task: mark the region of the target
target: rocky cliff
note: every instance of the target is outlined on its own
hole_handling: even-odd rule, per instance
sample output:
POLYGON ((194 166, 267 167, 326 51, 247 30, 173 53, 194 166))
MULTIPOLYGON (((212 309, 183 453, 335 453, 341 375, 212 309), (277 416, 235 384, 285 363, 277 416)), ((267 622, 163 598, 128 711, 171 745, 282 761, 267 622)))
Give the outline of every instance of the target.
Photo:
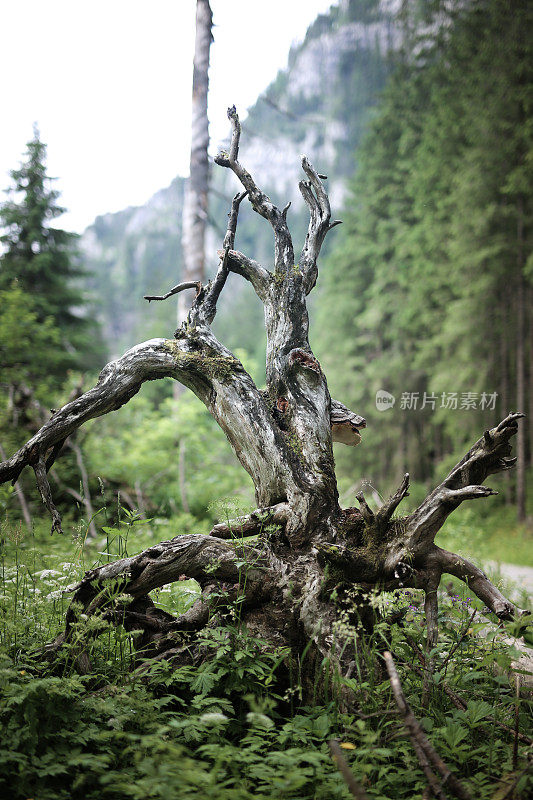
MULTIPOLYGON (((296 251, 305 234, 305 214, 297 186, 300 175, 300 154, 304 152, 319 169, 329 175, 329 189, 333 207, 339 211, 344 199, 347 182, 355 167, 355 152, 369 115, 390 69, 388 55, 399 46, 402 29, 397 19, 398 0, 343 0, 311 24, 304 41, 289 52, 288 65, 258 99, 244 120, 241 152, 242 160, 278 205, 293 201, 290 216, 296 251)), ((98 217, 80 240, 86 269, 93 273, 90 288, 102 298, 100 315, 111 356, 133 343, 153 335, 170 335, 175 324, 175 303, 152 304, 148 313, 142 294, 164 290, 180 280, 181 262, 180 239, 184 179, 176 178, 169 187, 158 192, 144 206, 98 217)), ((242 289, 242 281, 230 281, 224 307, 233 306, 231 314, 223 313, 217 324, 229 345, 256 349, 261 311, 242 289), (238 338, 231 323, 238 306, 243 316, 238 338)), ((212 271, 217 267, 216 251, 223 235, 229 202, 236 189, 234 176, 213 165, 212 196, 209 213, 208 262, 212 271)), ((259 260, 271 260, 269 228, 247 209, 241 215, 238 234, 238 247, 259 260)))

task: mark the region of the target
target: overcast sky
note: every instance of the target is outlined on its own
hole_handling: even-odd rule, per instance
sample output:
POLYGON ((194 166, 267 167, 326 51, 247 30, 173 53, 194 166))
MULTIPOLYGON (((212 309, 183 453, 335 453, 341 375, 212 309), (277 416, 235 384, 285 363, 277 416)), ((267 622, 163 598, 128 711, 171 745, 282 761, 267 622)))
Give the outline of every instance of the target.
MULTIPOLYGON (((35 121, 48 148, 48 172, 55 177, 68 213, 59 219, 63 227, 81 232, 97 215, 145 202, 155 191, 169 184, 174 176, 188 173, 190 138, 190 104, 194 39, 195 0, 3 0, 0 4, 0 51, 2 123, 0 137, 0 189, 9 186, 8 170, 18 167, 35 121)), ((213 147, 228 131, 225 109, 234 102, 242 115, 286 63, 291 43, 302 40, 308 25, 331 5, 333 0, 212 0, 215 40, 211 50, 210 93, 210 129, 213 147)))

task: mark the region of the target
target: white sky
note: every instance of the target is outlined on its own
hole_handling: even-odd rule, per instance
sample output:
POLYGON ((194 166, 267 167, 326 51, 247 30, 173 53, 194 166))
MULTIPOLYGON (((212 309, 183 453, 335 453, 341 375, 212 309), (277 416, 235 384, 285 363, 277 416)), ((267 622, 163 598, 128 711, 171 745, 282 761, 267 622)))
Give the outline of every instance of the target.
MULTIPOLYGON (((81 232, 99 214, 141 204, 178 174, 187 174, 190 144, 190 106, 194 36, 195 0, 0 0, 0 111, 0 189, 9 187, 8 171, 18 166, 32 132, 33 121, 38 123, 43 141, 48 145, 48 174, 59 178, 55 185, 62 193, 61 202, 70 212, 59 219, 62 227, 81 232)), ((302 39, 309 24, 332 4, 333 0, 212 0, 215 41, 211 48, 210 107, 212 150, 228 130, 226 108, 234 103, 242 115, 286 63, 291 43, 302 39)))

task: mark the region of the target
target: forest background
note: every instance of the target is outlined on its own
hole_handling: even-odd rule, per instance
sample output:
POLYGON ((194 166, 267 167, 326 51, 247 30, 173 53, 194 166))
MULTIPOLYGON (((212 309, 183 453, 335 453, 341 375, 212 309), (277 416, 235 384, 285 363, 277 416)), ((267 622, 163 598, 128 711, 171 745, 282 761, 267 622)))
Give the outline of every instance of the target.
MULTIPOLYGON (((353 451, 337 444, 338 475, 346 500, 365 483, 383 497, 406 470, 414 480, 413 505, 475 435, 514 408, 532 412, 531 105, 531 14, 526 4, 495 2, 457 6, 453 3, 404 4, 398 12, 381 3, 345 1, 318 18, 289 56, 289 63, 249 112, 245 125, 246 158, 277 202, 293 199, 293 225, 304 234, 304 211, 295 198, 298 159, 287 169, 292 154, 304 149, 330 177, 330 190, 344 223, 330 243, 312 311, 312 343, 327 373, 331 391, 368 420, 362 445, 353 451)), ((56 185, 46 181, 45 149, 36 137, 29 146, 24 167, 12 176, 18 190, 3 208, 2 304, 2 448, 10 453, 82 379, 89 386, 99 365, 138 341, 174 330, 174 303, 147 307, 142 294, 165 290, 181 277, 180 229, 184 179, 177 179, 145 206, 99 217, 80 239, 50 229, 50 219, 58 215, 56 185), (42 195, 33 197, 29 188, 32 173, 42 179, 42 195)), ((78 436, 79 451, 60 461, 55 474, 57 498, 72 521, 80 518, 71 497, 91 498, 91 508, 116 506, 116 499, 171 530, 190 529, 207 517, 212 520, 222 499, 250 507, 252 490, 223 438, 195 397, 173 399, 170 385, 148 385, 121 414, 90 424, 78 436)), ((484 520, 485 508, 462 512, 474 530, 494 539, 494 557, 521 564, 528 558, 524 540, 531 469, 532 425, 523 427, 517 471, 501 481, 499 497, 484 520)), ((252 293, 233 280, 231 300, 217 325, 221 338, 237 351, 258 383, 265 358, 261 308, 252 293)), ((214 268, 231 187, 221 169, 213 174, 209 214, 208 263, 214 268)), ((250 214, 241 214, 239 234, 242 249, 268 262, 271 241, 250 214)), ((4 506, 12 521, 20 517, 20 494, 2 489, 4 506)), ((26 476, 21 483, 34 525, 42 515, 26 476)))

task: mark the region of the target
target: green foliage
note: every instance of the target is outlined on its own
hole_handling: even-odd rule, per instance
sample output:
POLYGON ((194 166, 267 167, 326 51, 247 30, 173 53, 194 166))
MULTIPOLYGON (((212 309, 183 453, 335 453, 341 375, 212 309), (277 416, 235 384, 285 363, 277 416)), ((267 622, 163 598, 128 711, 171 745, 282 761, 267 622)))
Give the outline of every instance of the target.
POLYGON ((186 511, 198 519, 212 519, 207 509, 219 499, 238 492, 244 495, 243 501, 249 505, 253 503, 253 488, 234 456, 223 434, 202 404, 190 394, 182 395, 178 401, 168 397, 159 403, 151 401, 144 390, 115 416, 108 416, 92 424, 90 434, 84 448, 91 475, 100 475, 120 486, 140 488, 148 500, 150 515, 170 516, 186 511))
MULTIPOLYGON (((4 231, 0 239, 4 249, 0 259, 0 290, 9 290, 15 281, 30 301, 38 323, 51 319, 61 333, 62 339, 59 348, 65 361, 79 369, 95 365, 94 357, 100 355, 96 327, 83 309, 87 304, 83 292, 75 283, 83 273, 76 263, 73 247, 76 235, 54 227, 50 223, 65 211, 57 203, 59 192, 50 187, 51 179, 47 176, 45 164, 46 147, 41 141, 36 127, 33 138, 27 145, 26 159, 17 170, 11 172, 13 186, 9 191, 10 199, 0 207, 0 226, 4 231)), ((57 366, 52 356, 49 365, 50 372, 57 366)))
POLYGON ((530 154, 533 148, 531 45, 532 20, 528 2, 514 2, 512 13, 502 0, 478 0, 459 7, 443 3, 421 4, 429 18, 421 29, 417 9, 409 7, 405 24, 414 26, 361 148, 356 153, 359 166, 338 247, 322 273, 323 291, 318 309, 317 352, 327 371, 332 392, 368 418, 369 426, 355 454, 340 454, 340 470, 354 475, 355 463, 367 478, 384 490, 407 469, 417 481, 432 482, 484 428, 489 428, 519 402, 516 378, 519 358, 526 367, 532 358, 524 331, 524 354, 516 350, 519 307, 525 303, 526 325, 531 324, 526 265, 531 258, 530 228, 533 221, 533 201, 530 154), (397 397, 394 409, 376 410, 375 395, 382 388, 397 397), (498 393, 495 408, 480 409, 481 393, 498 393), (418 393, 417 409, 401 408, 402 394, 418 393), (475 392, 477 409, 461 408, 462 393, 475 392), (444 407, 442 396, 456 391, 457 410, 444 407), (435 400, 424 405, 424 393, 435 400))
MULTIPOLYGON (((437 666, 427 708, 421 705, 420 677, 413 670, 413 647, 425 649, 421 594, 415 590, 382 595, 377 602, 388 612, 408 608, 401 627, 380 622, 371 636, 353 638, 354 676, 332 680, 327 662, 317 667, 317 687, 328 685, 329 700, 317 693, 315 705, 302 703, 298 669, 291 670, 288 653, 277 651, 239 622, 238 606, 226 626, 207 629, 197 642, 204 655, 196 668, 154 661, 144 674, 132 672, 133 635, 94 618, 85 624, 99 634, 91 645, 92 675, 78 676, 64 659, 51 665, 40 660, 37 651, 61 630, 70 594, 63 591, 89 567, 117 554, 133 553, 146 523, 129 515, 119 527, 107 527, 107 546, 97 553, 65 539, 33 538, 4 525, 0 561, 0 793, 15 800, 40 799, 165 798, 171 796, 235 800, 278 797, 297 800, 348 800, 350 795, 328 752, 327 740, 338 737, 351 768, 371 798, 408 800, 422 793, 425 780, 395 708, 379 654, 385 647, 394 653, 406 696, 435 748, 479 800, 490 800, 500 779, 512 780, 512 739, 493 720, 513 726, 516 698, 507 670, 515 652, 504 644, 497 628, 471 621, 473 605, 464 585, 440 597, 439 644, 432 653, 437 666), (456 709, 442 689, 444 682, 465 701, 465 709, 456 709), (342 712, 346 688, 354 689, 357 703, 342 712)), ((518 700, 519 726, 526 733, 531 704, 524 696, 518 700)), ((526 799, 532 781, 524 774, 514 795, 526 799)), ((525 766, 526 749, 520 744, 518 770, 525 766)), ((172 591, 183 592, 183 582, 176 582, 172 591)))
POLYGON ((39 320, 33 299, 25 295, 18 281, 14 281, 10 288, 0 290, 0 359, 2 363, 1 388, 6 393, 9 387, 23 384, 34 387, 37 398, 43 402, 49 397, 53 386, 51 375, 66 367, 64 354, 62 350, 60 332, 51 317, 39 320))
MULTIPOLYGON (((60 193, 51 188, 51 180, 46 173, 45 159, 46 149, 35 128, 33 139, 28 143, 24 161, 20 168, 11 172, 12 188, 8 191, 9 199, 0 208, 1 249, 0 262, 0 358, 3 366, 0 381, 0 456, 2 460, 31 437, 47 417, 47 410, 65 403, 75 381, 72 371, 95 367, 103 353, 97 325, 91 318, 85 292, 80 285, 82 274, 74 248, 76 236, 53 226, 53 221, 64 212, 57 202, 60 193)), ((63 462, 57 472, 59 481, 70 490, 77 491, 80 475, 72 457, 63 462)), ((5 498, 10 513, 19 508, 20 494, 5 498)), ((24 492, 26 480, 25 474, 19 482, 24 492)), ((30 501, 28 515, 34 510, 30 501)))

